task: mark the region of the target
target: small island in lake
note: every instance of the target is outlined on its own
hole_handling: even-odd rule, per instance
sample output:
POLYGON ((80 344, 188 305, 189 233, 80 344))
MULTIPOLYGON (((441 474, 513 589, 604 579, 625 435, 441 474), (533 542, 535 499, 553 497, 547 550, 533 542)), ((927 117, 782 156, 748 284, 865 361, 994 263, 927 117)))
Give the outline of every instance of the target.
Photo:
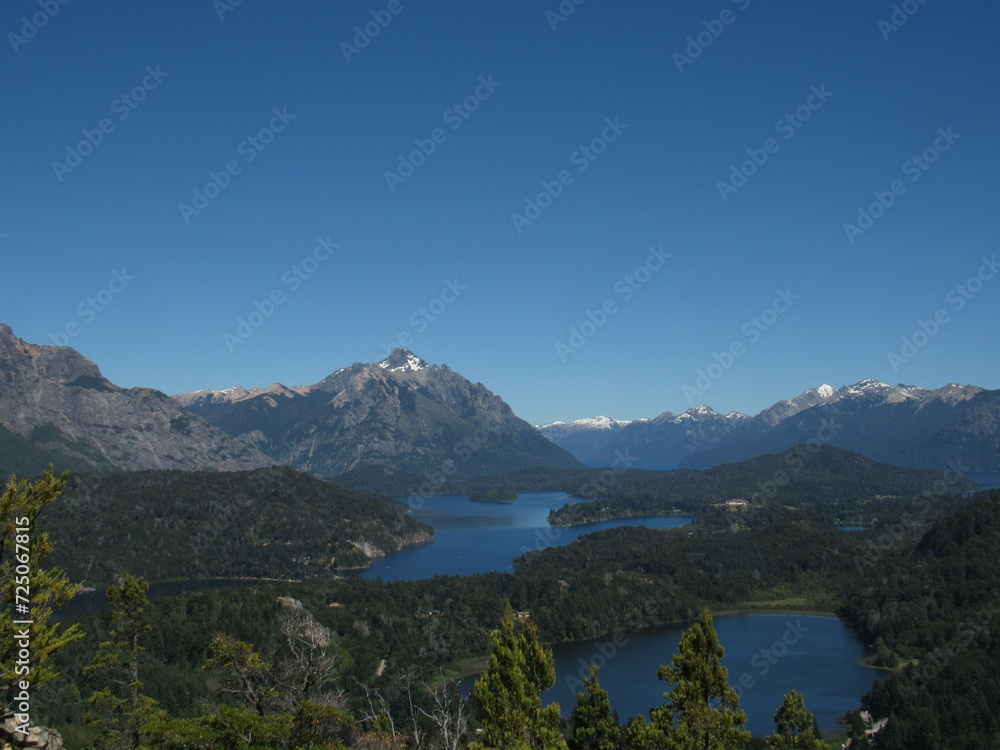
POLYGON ((469 495, 469 500, 476 502, 493 503, 513 503, 517 498, 515 493, 507 490, 497 489, 493 489, 479 490, 469 495))

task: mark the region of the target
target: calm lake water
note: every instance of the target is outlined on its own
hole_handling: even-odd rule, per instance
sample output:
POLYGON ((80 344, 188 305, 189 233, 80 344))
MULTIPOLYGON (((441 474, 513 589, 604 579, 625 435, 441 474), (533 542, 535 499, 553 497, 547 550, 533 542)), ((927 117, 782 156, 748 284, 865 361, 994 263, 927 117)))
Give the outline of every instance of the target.
MULTIPOLYGON (((651 471, 669 471, 681 468, 679 464, 675 463, 661 462, 630 462, 627 468, 651 471)), ((613 461, 604 461, 604 462, 589 460, 582 462, 591 468, 596 468, 615 467, 619 465, 617 458, 613 461)))
POLYGON ((415 580, 441 575, 468 575, 493 571, 511 572, 514 558, 529 551, 568 544, 583 535, 618 526, 646 526, 650 528, 673 528, 689 524, 692 519, 686 515, 620 520, 563 528, 550 526, 547 520, 550 511, 579 500, 561 492, 519 494, 516 502, 505 504, 473 502, 462 496, 429 496, 420 506, 411 508, 413 517, 432 526, 436 530, 434 543, 401 551, 375 562, 371 568, 359 573, 364 578, 389 580, 415 580))
MULTIPOLYGON (((838 618, 794 615, 736 615, 716 618, 715 625, 721 643, 727 652, 722 662, 729 670, 729 682, 740 694, 740 706, 748 714, 747 728, 760 737, 774 731, 773 715, 785 694, 794 688, 803 693, 808 708, 814 712, 824 733, 837 731, 836 718, 859 706, 860 696, 870 689, 880 673, 856 663, 866 652, 858 637, 838 618)), ((564 715, 570 714, 592 661, 601 667, 600 680, 622 722, 643 712, 663 704, 668 685, 656 677, 658 667, 671 662, 686 626, 667 626, 638 633, 620 633, 590 641, 555 646, 554 650, 558 681, 542 698, 547 702, 558 701, 564 715)))
POLYGON ((984 489, 996 489, 1000 488, 1000 471, 994 471, 990 472, 967 472, 966 477, 978 483, 984 489))
MULTIPOLYGON (((773 730, 772 716, 785 694, 794 687, 802 692, 824 731, 836 730, 836 718, 859 705, 860 696, 869 690, 879 674, 856 663, 866 651, 857 636, 836 618, 787 615, 722 616, 715 621, 732 685, 741 692, 741 705, 748 714, 748 728, 762 737, 773 730)), ((512 559, 527 551, 568 544, 584 534, 617 526, 678 527, 691 523, 690 517, 674 516, 621 520, 567 528, 552 528, 546 520, 549 512, 575 500, 565 493, 529 493, 510 504, 475 503, 461 496, 433 496, 412 511, 414 517, 435 527, 436 542, 389 555, 358 575, 369 579, 400 580, 512 570, 512 559)), ((620 633, 590 641, 555 646, 557 683, 545 696, 546 702, 559 701, 564 714, 570 713, 592 660, 601 665, 601 681, 622 721, 662 704, 667 685, 656 678, 656 669, 672 659, 685 626, 672 626, 635 633, 620 633)), ((252 585, 250 581, 236 582, 219 580, 153 584, 151 596, 167 596, 221 586, 252 585)), ((103 609, 107 604, 102 591, 77 598, 62 616, 103 609)))
MULTIPOLYGON (((856 663, 866 652, 859 638, 840 620, 830 617, 783 615, 740 615, 717 618, 716 628, 727 654, 723 663, 729 670, 730 683, 741 693, 741 705, 748 714, 748 729, 763 737, 774 730, 772 718, 786 692, 794 688, 802 692, 825 732, 836 731, 836 718, 859 705, 861 695, 869 690, 879 674, 856 663)), ((435 527, 436 542, 388 556, 363 573, 363 577, 412 580, 440 574, 458 575, 492 571, 510 571, 513 558, 525 551, 570 543, 581 535, 622 525, 666 528, 687 525, 692 519, 676 516, 613 521, 572 528, 551 528, 547 521, 548 512, 574 500, 564 493, 521 493, 513 504, 478 504, 456 496, 430 497, 412 516, 435 527)), ((545 702, 558 701, 567 716, 572 710, 592 659, 602 667, 601 678, 622 721, 662 704, 667 685, 655 677, 659 666, 671 660, 686 626, 672 626, 635 633, 621 633, 594 640, 555 646, 557 682, 544 696, 545 702)), ((464 687, 470 690, 473 680, 465 680, 464 687)))
MULTIPOLYGON (((206 579, 164 582, 149 584, 148 599, 168 597, 214 589, 253 586, 267 582, 262 580, 206 579)), ((65 607, 54 612, 51 620, 55 622, 82 615, 103 611, 108 605, 108 600, 104 589, 80 593, 65 607)))

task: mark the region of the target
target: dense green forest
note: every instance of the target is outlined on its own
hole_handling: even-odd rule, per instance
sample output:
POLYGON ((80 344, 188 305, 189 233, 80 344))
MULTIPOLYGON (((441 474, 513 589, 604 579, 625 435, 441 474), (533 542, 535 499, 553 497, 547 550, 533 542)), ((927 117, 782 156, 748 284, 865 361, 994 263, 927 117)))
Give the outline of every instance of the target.
POLYGON ((516 501, 517 497, 516 493, 509 490, 497 489, 489 489, 476 491, 469 495, 469 500, 475 502, 498 503, 511 503, 516 501))
POLYGON ((54 559, 74 579, 102 588, 124 574, 140 575, 152 581, 199 578, 305 578, 328 574, 331 569, 366 566, 372 557, 395 551, 404 545, 432 540, 433 531, 404 513, 402 505, 384 498, 356 493, 282 466, 246 472, 187 472, 162 470, 127 473, 90 473, 71 476, 61 499, 47 508, 41 518, 57 544, 54 559))
POLYGON ((550 521, 556 525, 571 525, 615 518, 657 515, 679 510, 701 514, 710 512, 715 505, 735 499, 747 500, 763 522, 789 517, 787 510, 808 512, 810 520, 848 524, 866 524, 879 514, 892 507, 892 501, 908 507, 912 498, 929 495, 940 496, 971 492, 979 488, 976 484, 957 475, 933 470, 904 468, 878 462, 855 453, 830 446, 803 444, 778 455, 769 454, 745 461, 704 470, 680 470, 660 472, 605 470, 589 483, 572 491, 595 502, 587 504, 570 504, 551 514, 550 521))
MULTIPOLYGON (((441 693, 426 686, 445 684, 477 663, 480 669, 491 647, 491 633, 506 610, 529 611, 532 625, 545 644, 697 619, 703 610, 839 612, 877 650, 877 661, 883 667, 904 670, 864 698, 864 707, 890 723, 873 740, 879 748, 994 747, 1000 730, 988 708, 999 691, 1000 655, 990 625, 994 611, 999 611, 995 581, 1000 580, 1000 493, 981 493, 971 498, 917 493, 874 500, 876 508, 869 530, 845 533, 827 521, 805 520, 809 514, 709 512, 700 523, 678 529, 619 528, 584 536, 570 545, 529 552, 515 561, 515 574, 443 577, 422 581, 367 581, 350 577, 285 582, 157 600, 137 610, 133 625, 144 645, 134 655, 144 699, 154 701, 160 727, 157 747, 183 747, 194 736, 214 736, 223 717, 233 725, 257 719, 239 713, 241 702, 221 689, 235 665, 255 665, 262 690, 257 717, 279 717, 286 743, 311 722, 326 722, 355 747, 402 747, 361 742, 359 737, 436 736, 444 729, 431 717, 442 716, 441 693), (295 710, 279 700, 288 671, 302 668, 302 634, 322 641, 322 662, 329 667, 309 688, 325 696, 320 704, 296 700, 295 710)), ((112 611, 79 618, 86 637, 62 649, 52 659, 59 676, 47 682, 39 694, 40 717, 65 733, 69 747, 84 747, 99 737, 98 725, 84 720, 93 710, 92 695, 101 693, 101 672, 92 668, 110 644, 122 641, 124 621, 112 611)), ((309 494, 310 478, 280 468, 237 475, 249 485, 225 475, 205 475, 204 482, 170 495, 179 505, 168 511, 185 521, 180 502, 186 498, 202 514, 220 496, 247 514, 228 517, 234 527, 257 518, 246 498, 269 487, 289 529, 313 526, 322 502, 343 502, 335 507, 341 518, 373 500, 317 482, 317 498, 309 494), (294 495, 283 496, 268 473, 287 472, 298 485, 294 495), (229 478, 229 496, 209 481, 214 476, 229 478)), ((137 477, 78 479, 84 485, 47 507, 39 517, 58 544, 74 544, 58 537, 58 511, 82 522, 98 486, 120 515, 136 527, 149 520, 146 515, 178 472, 141 472, 137 477), (130 517, 126 498, 138 497, 130 517)), ((141 566, 145 557, 166 566, 169 544, 161 557, 133 549, 119 564, 141 566)), ((399 507, 383 502, 385 523, 400 523, 399 507)), ((151 545, 150 535, 118 537, 151 545)), ((216 552, 207 544, 198 551, 210 561, 216 552)), ((938 490, 955 486, 937 475, 938 490)), ((906 487, 906 469, 895 480, 906 487)))
POLYGON ((759 525, 782 520, 796 519, 830 523, 867 525, 886 513, 918 513, 921 518, 931 518, 955 506, 940 506, 940 499, 976 491, 979 485, 957 474, 935 470, 906 468, 879 462, 856 453, 831 446, 805 443, 777 455, 771 454, 706 470, 688 469, 657 471, 631 469, 626 465, 587 469, 531 469, 462 481, 430 482, 419 476, 383 467, 365 467, 338 476, 338 483, 356 490, 394 495, 418 503, 421 493, 482 496, 494 493, 561 491, 593 502, 568 504, 550 515, 550 522, 559 527, 623 518, 653 516, 682 512, 704 517, 724 515, 715 506, 733 499, 748 500, 753 513, 745 519, 759 525), (914 509, 912 499, 934 497, 934 507, 926 503, 914 509))
MULTIPOLYGON (((337 686, 345 691, 350 711, 361 711, 368 695, 357 686, 379 691, 399 712, 405 712, 407 685, 425 684, 458 674, 463 661, 486 655, 488 634, 508 603, 517 610, 529 610, 544 642, 552 643, 694 619, 701 608, 819 611, 834 612, 856 589, 858 579, 870 567, 870 549, 881 549, 887 534, 897 540, 899 531, 889 526, 851 534, 821 525, 797 522, 743 530, 618 528, 590 535, 571 545, 530 553, 518 559, 516 573, 384 583, 348 578, 288 583, 153 601, 149 621, 156 623, 143 673, 149 694, 174 716, 194 715, 211 694, 208 676, 198 669, 210 656, 210 642, 219 631, 252 644, 268 659, 280 659, 283 641, 280 628, 281 600, 295 600, 333 634, 338 655, 337 686)), ((72 735, 85 707, 83 699, 92 687, 81 673, 108 628, 108 614, 86 618, 87 641, 67 653, 60 665, 63 674, 44 703, 60 707, 50 719, 72 735)), ((908 566, 897 553, 887 553, 876 566, 881 573, 908 566)), ((862 631, 870 641, 889 636, 876 629, 862 631)), ((985 507, 1000 507, 999 496, 981 503, 985 507)), ((936 526, 919 545, 938 533, 936 526)))
POLYGON ((878 736, 876 746, 888 750, 936 748, 994 748, 1000 745, 1000 717, 995 710, 1000 700, 1000 617, 1000 493, 993 493, 952 515, 939 519, 917 544, 885 553, 873 562, 848 591, 840 614, 871 642, 877 643, 881 660, 891 665, 905 665, 902 673, 878 685, 864 698, 864 706, 876 716, 890 718, 885 731, 878 736))

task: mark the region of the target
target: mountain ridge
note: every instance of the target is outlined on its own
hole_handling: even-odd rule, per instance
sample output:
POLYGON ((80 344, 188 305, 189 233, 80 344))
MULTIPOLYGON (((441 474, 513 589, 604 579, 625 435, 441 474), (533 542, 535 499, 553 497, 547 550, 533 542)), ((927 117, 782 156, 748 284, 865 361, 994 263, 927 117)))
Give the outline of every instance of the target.
POLYGON ((50 462, 75 470, 123 471, 153 469, 238 470, 262 468, 276 462, 233 438, 207 422, 185 411, 165 394, 152 388, 121 388, 105 378, 96 364, 72 348, 30 344, 17 337, 9 326, 0 323, 0 472, 28 475, 40 473, 50 462))
POLYGON ((252 390, 238 386, 221 391, 205 390, 173 396, 175 402, 278 461, 300 470, 330 478, 366 465, 377 464, 404 471, 433 475, 444 481, 535 466, 574 467, 581 465, 571 454, 541 437, 531 425, 517 417, 506 402, 480 383, 473 383, 444 365, 431 365, 409 350, 399 348, 378 363, 357 363, 337 370, 315 384, 288 388, 280 384, 252 390))
POLYGON ((688 466, 712 466, 744 460, 767 453, 779 453, 800 443, 819 440, 825 423, 844 424, 822 441, 890 463, 914 467, 941 468, 965 461, 975 472, 1000 470, 1000 391, 991 391, 975 386, 951 383, 936 389, 902 384, 894 386, 870 378, 838 388, 825 384, 776 403, 752 416, 734 412, 724 416, 703 405, 677 415, 667 411, 650 420, 633 420, 612 433, 591 429, 586 420, 578 420, 572 430, 555 423, 538 427, 540 433, 571 450, 580 459, 600 464, 626 452, 640 462, 688 466))

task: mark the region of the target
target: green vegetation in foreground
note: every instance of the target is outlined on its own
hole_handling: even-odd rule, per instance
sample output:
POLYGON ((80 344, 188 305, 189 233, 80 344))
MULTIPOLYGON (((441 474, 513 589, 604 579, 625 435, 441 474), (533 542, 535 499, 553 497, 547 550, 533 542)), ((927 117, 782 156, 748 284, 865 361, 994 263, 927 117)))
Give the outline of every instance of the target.
POLYGON ((728 670, 720 664, 725 652, 718 640, 711 615, 706 608, 696 623, 683 634, 672 664, 661 666, 656 675, 674 687, 666 694, 667 704, 651 710, 649 723, 641 715, 629 724, 627 734, 629 746, 637 748, 675 747, 680 748, 711 748, 721 750, 739 750, 751 739, 751 733, 743 729, 747 719, 745 712, 740 709, 738 692, 728 683, 728 670))
MULTIPOLYGON (((391 710, 404 712, 406 691, 414 685, 438 684, 490 650, 489 633, 509 603, 516 611, 529 611, 542 641, 550 643, 594 637, 617 631, 693 620, 706 604, 717 610, 746 608, 758 599, 769 601, 781 586, 794 586, 806 592, 810 610, 834 611, 844 586, 854 576, 853 559, 864 551, 863 533, 849 534, 807 524, 786 524, 756 531, 615 529, 590 535, 571 545, 528 554, 519 559, 516 573, 384 583, 349 578, 273 584, 152 601, 148 621, 155 624, 140 674, 146 693, 173 717, 194 717, 204 702, 213 700, 208 676, 200 667, 213 657, 212 642, 221 633, 252 646, 268 663, 280 662, 287 650, 281 627, 282 602, 295 601, 328 632, 338 662, 333 684, 344 692, 345 710, 355 717, 369 715, 366 690, 386 696, 391 710)), ((98 687, 81 669, 93 659, 99 643, 108 640, 108 613, 81 619, 89 637, 59 663, 63 675, 44 697, 48 720, 85 746, 88 728, 81 723, 86 697, 98 687)))
MULTIPOLYGON (((890 721, 874 742, 879 747, 993 747, 1000 736, 1000 727, 988 707, 1000 693, 1000 652, 989 628, 1000 565, 994 557, 1000 537, 1000 493, 984 493, 967 507, 923 532, 910 516, 881 517, 869 531, 846 533, 826 525, 791 520, 754 527, 738 524, 701 525, 671 530, 623 528, 592 534, 568 546, 531 552, 518 559, 515 573, 388 583, 343 579, 285 583, 154 601, 141 619, 154 627, 136 661, 142 692, 174 722, 159 737, 160 747, 211 747, 224 732, 277 732, 271 747, 286 747, 307 726, 328 726, 331 732, 354 732, 347 741, 359 747, 391 747, 370 742, 446 730, 427 715, 412 724, 416 705, 432 716, 454 717, 454 704, 423 690, 467 660, 490 652, 490 632, 508 607, 529 611, 540 640, 549 643, 697 618, 706 606, 718 611, 790 603, 821 611, 839 610, 876 644, 881 657, 919 660, 864 699, 875 718, 890 721), (301 634, 322 647, 308 652, 334 661, 322 681, 310 683, 310 695, 289 706, 260 702, 256 709, 236 694, 219 695, 210 678, 251 668, 258 688, 284 695, 282 665, 303 655, 301 634), (910 632, 910 601, 920 617, 910 632), (204 705, 216 705, 215 714, 204 715, 204 705), (288 624, 289 613, 297 613, 297 625, 288 624), (963 737, 965 744, 950 744, 951 737, 963 737)), ((68 746, 83 748, 102 735, 83 722, 89 696, 104 689, 97 674, 83 671, 113 638, 114 612, 80 619, 87 638, 52 655, 52 666, 62 672, 35 695, 43 718, 66 732, 68 746)), ((911 500, 914 512, 927 499, 911 500)))
POLYGON ((38 526, 38 518, 44 509, 58 498, 65 485, 65 474, 57 477, 50 466, 42 478, 33 483, 11 476, 0 495, 0 593, 6 606, 0 614, 0 685, 3 702, 0 711, 0 743, 21 743, 26 737, 31 711, 33 690, 43 689, 59 677, 54 663, 63 652, 85 636, 78 626, 50 622, 54 610, 70 601, 79 589, 59 568, 49 566, 52 547, 48 532, 38 526), (26 628, 23 621, 30 615, 31 624, 26 628))
MULTIPOLYGON (((736 750, 749 746, 750 733, 742 729, 747 719, 720 659, 724 656, 707 609, 685 634, 671 664, 661 666, 657 674, 672 685, 663 705, 650 710, 651 723, 639 716, 622 729, 593 666, 568 723, 561 720, 559 704, 542 705, 541 694, 555 682, 553 651, 541 643, 535 624, 516 617, 508 603, 490 636, 487 668, 473 688, 471 705, 451 686, 428 690, 409 671, 391 691, 362 684, 363 699, 350 703, 345 693, 331 689, 340 675, 339 663, 345 654, 342 642, 297 599, 278 597, 281 644, 267 657, 251 643, 219 631, 199 672, 211 675, 210 696, 192 716, 175 716, 150 695, 140 673, 140 658, 157 629, 146 623, 146 581, 127 576, 121 585, 108 588, 110 632, 82 674, 94 681, 81 726, 78 722, 65 728, 68 743, 87 749, 209 750, 222 747, 249 750, 289 750, 296 748, 373 750, 412 747, 437 747, 474 750, 653 750, 664 746, 736 750)), ((794 690, 775 712, 776 730, 763 745, 769 748, 823 748, 814 735, 815 719, 794 690)), ((387 658, 380 659, 374 682, 383 674, 387 658)))
POLYGON ((540 643, 536 626, 529 621, 519 628, 508 605, 501 619, 499 628, 491 634, 491 646, 487 669, 473 686, 473 700, 481 720, 482 733, 469 746, 470 750, 529 750, 533 748, 568 750, 560 728, 560 708, 557 702, 544 707, 540 695, 555 683, 556 676, 552 651, 540 643))

